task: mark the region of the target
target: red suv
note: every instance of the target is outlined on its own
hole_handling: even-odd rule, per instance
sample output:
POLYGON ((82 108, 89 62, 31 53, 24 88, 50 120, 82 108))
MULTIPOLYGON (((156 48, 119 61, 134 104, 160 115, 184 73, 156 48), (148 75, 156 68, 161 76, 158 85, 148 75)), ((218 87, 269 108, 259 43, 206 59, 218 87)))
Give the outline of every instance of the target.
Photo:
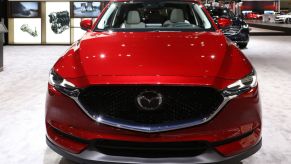
POLYGON ((261 148, 261 111, 257 80, 255 71, 249 61, 236 46, 231 43, 217 27, 205 9, 199 2, 186 0, 116 0, 110 2, 94 24, 89 20, 82 20, 81 27, 88 32, 66 52, 64 56, 59 59, 50 72, 46 105, 47 144, 55 151, 66 158, 83 163, 207 163, 234 162, 239 161, 253 154, 261 148))

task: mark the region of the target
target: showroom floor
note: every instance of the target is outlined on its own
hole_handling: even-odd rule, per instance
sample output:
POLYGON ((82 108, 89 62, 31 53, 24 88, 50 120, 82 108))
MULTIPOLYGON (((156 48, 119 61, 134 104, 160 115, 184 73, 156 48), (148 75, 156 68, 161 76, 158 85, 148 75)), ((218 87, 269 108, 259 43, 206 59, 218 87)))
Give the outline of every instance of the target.
MULTIPOLYGON (((47 148, 45 141, 44 112, 45 95, 46 91, 48 74, 49 70, 57 59, 67 48, 63 46, 6 46, 4 50, 5 56, 5 71, 0 73, 0 146, 0 159, 1 163, 10 164, 18 163, 27 164, 70 164, 72 163, 62 158, 47 148)), ((257 154, 242 162, 245 164, 263 164, 267 163, 274 164, 287 164, 291 163, 291 87, 291 36, 256 36, 251 38, 251 42, 247 49, 243 50, 256 68, 258 73, 260 84, 261 94, 263 105, 263 147, 257 154)))

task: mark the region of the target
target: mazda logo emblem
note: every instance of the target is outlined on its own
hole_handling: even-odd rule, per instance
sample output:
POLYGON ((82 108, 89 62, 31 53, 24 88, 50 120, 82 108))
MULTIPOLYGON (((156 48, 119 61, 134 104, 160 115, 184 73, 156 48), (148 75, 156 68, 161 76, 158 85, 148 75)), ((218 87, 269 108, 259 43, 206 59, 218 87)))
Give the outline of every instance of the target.
POLYGON ((144 110, 154 110, 158 109, 161 105, 163 101, 162 93, 161 95, 160 93, 153 91, 145 91, 141 93, 137 96, 137 103, 140 108, 144 110))

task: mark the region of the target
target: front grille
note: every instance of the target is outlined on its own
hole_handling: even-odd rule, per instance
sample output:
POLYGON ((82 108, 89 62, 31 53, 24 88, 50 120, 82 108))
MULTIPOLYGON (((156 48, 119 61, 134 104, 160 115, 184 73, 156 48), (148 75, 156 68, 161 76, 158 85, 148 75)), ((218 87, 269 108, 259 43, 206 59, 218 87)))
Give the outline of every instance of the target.
POLYGON ((214 113, 223 101, 223 98, 219 91, 215 89, 207 87, 170 86, 93 86, 85 89, 79 94, 79 101, 91 116, 103 116, 112 119, 121 121, 130 124, 153 125, 175 123, 190 121, 202 120, 209 117, 210 115, 214 113), (156 110, 145 110, 141 109, 137 102, 137 96, 146 91, 154 91, 161 94, 163 98, 162 104, 156 110))
POLYGON ((231 26, 231 27, 224 29, 223 28, 223 33, 226 35, 235 35, 239 33, 241 29, 241 27, 239 26, 231 26))
POLYGON ((154 143, 146 143, 117 141, 107 140, 98 140, 95 145, 98 151, 104 154, 116 156, 139 157, 153 158, 174 157, 191 157, 199 155, 203 153, 208 149, 210 148, 209 144, 206 142, 201 141, 189 142, 176 142, 154 143))

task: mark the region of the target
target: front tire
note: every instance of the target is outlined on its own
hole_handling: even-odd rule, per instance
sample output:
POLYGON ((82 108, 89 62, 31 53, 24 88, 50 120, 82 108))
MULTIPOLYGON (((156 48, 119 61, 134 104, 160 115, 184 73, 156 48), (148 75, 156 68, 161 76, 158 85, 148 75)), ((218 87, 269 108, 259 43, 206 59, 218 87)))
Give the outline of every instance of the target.
POLYGON ((247 47, 248 43, 238 43, 238 47, 241 49, 245 49, 247 47))
POLYGON ((291 24, 291 18, 286 18, 285 23, 287 24, 291 24))

